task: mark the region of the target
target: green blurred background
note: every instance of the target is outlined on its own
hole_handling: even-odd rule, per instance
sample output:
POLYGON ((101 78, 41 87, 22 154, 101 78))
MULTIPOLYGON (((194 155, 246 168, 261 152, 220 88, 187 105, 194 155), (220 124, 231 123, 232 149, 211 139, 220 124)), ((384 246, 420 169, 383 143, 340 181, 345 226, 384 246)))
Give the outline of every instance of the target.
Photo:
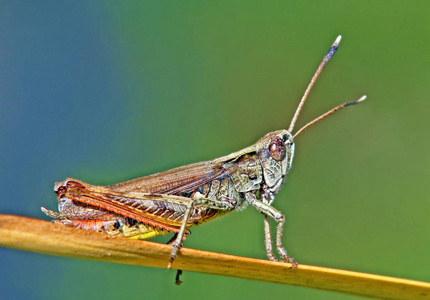
MULTIPOLYGON (((47 219, 40 210, 41 205, 56 210, 57 201, 52 189, 55 182, 70 176, 95 184, 111 184, 186 164, 215 158, 248 146, 269 131, 287 127, 301 96, 321 59, 338 34, 343 34, 341 47, 318 81, 299 119, 297 128, 336 105, 368 94, 368 101, 334 115, 311 129, 297 139, 295 160, 287 181, 273 204, 287 217, 284 240, 287 250, 300 263, 430 281, 429 150, 430 67, 429 1, 65 1, 0 1, 0 212, 47 219)), ((305 299, 362 299, 358 297, 331 292, 187 272, 183 275, 184 285, 174 286, 175 271, 64 258, 0 248, 0 291, 4 299, 244 299, 272 298, 305 299)), ((186 242, 186 247, 265 259, 263 217, 251 207, 196 228, 186 242)), ((170 237, 159 237, 156 241, 164 242, 170 237)))

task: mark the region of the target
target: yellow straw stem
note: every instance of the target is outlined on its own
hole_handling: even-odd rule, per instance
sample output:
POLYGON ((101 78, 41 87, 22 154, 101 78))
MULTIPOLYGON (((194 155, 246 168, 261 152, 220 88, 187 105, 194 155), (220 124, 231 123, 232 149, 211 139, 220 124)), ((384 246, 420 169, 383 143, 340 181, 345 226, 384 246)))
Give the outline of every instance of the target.
MULTIPOLYGON (((181 248, 171 268, 205 273, 307 287, 341 292, 382 299, 430 299, 430 283, 350 271, 299 264, 297 269, 290 269, 291 264, 234 256, 185 248, 181 248)), ((172 246, 152 242, 129 239, 75 229, 41 220, 9 215, 0 215, 0 246, 8 247, 54 255, 119 263, 163 268, 167 267, 172 246)), ((172 272, 172 284, 175 276, 172 272)))

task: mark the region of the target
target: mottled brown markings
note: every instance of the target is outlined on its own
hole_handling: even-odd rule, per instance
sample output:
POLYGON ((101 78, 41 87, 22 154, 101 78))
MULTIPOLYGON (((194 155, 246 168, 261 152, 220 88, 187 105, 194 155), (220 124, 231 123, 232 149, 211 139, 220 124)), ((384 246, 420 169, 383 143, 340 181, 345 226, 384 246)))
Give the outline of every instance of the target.
POLYGON ((220 188, 220 184, 219 180, 213 180, 211 183, 210 189, 207 197, 210 199, 217 199, 217 196, 220 188))
POLYGON ((219 193, 218 197, 216 198, 227 197, 228 197, 229 183, 229 179, 230 178, 226 177, 224 178, 223 178, 220 184, 219 193))
POLYGON ((210 185, 211 184, 207 183, 203 185, 203 190, 202 194, 206 197, 207 197, 210 189, 210 185))
POLYGON ((244 192, 252 190, 258 190, 262 181, 262 172, 261 165, 257 161, 256 154, 254 153, 252 154, 246 154, 240 157, 236 160, 225 164, 224 167, 231 178, 236 190, 239 192, 244 192))

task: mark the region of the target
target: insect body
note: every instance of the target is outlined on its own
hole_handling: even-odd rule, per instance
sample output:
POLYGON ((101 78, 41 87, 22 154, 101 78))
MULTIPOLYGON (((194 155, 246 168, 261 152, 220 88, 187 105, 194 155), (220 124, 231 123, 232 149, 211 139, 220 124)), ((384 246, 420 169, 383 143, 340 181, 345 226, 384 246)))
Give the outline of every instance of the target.
POLYGON ((307 128, 343 107, 364 101, 365 96, 355 101, 339 105, 303 127, 293 135, 292 130, 305 100, 321 70, 336 51, 340 40, 340 35, 327 53, 311 81, 299 105, 288 130, 280 130, 268 133, 253 145, 237 152, 212 160, 184 166, 159 173, 109 186, 95 186, 70 178, 54 186, 59 202, 59 213, 42 208, 47 215, 56 219, 56 222, 77 228, 139 239, 145 239, 171 232, 175 232, 169 266, 171 266, 189 227, 207 222, 224 214, 244 207, 249 204, 265 215, 265 236, 267 256, 272 260, 277 260, 272 251, 272 242, 269 223, 270 217, 277 222, 276 248, 282 259, 296 266, 296 262, 288 255, 282 244, 282 234, 285 217, 271 205, 275 195, 280 189, 292 164, 296 137, 307 128))

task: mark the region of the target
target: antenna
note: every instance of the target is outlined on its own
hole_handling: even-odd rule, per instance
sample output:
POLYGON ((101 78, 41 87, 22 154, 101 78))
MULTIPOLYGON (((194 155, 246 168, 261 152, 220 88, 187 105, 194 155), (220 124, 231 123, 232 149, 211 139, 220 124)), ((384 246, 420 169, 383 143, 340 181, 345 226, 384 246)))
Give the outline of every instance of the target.
POLYGON ((357 104, 365 100, 368 97, 365 95, 360 98, 360 99, 350 102, 345 103, 338 106, 334 108, 329 111, 318 117, 312 121, 308 123, 295 133, 293 137, 293 140, 301 133, 311 126, 325 118, 337 111, 347 106, 357 104))
POLYGON ((291 122, 288 131, 289 132, 291 133, 297 120, 299 114, 310 91, 319 75, 326 64, 336 52, 341 39, 341 35, 339 35, 334 42, 323 59, 311 80, 298 106, 291 122))

